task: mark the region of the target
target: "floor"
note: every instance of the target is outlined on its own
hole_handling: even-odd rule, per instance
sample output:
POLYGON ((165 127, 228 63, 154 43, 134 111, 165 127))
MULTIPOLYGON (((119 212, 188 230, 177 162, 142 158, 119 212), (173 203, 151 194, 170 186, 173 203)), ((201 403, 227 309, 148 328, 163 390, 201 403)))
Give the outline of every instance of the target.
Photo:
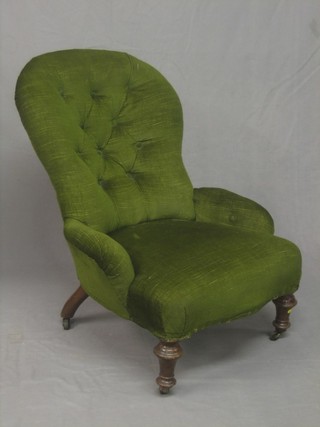
POLYGON ((44 274, 13 274, 1 280, 0 324, 1 342, 1 427, 100 427, 104 426, 121 427, 181 427, 195 426, 226 427, 319 427, 320 423, 320 317, 317 303, 320 294, 316 276, 307 268, 297 297, 299 303, 292 315, 292 328, 276 343, 268 339, 274 314, 273 303, 269 304, 254 316, 223 325, 212 327, 195 335, 188 341, 182 343, 184 353, 176 368, 177 385, 168 396, 159 396, 154 380, 158 372, 158 363, 151 350, 158 341, 143 329, 108 312, 92 300, 88 300, 80 307, 71 330, 63 331, 58 314, 64 302, 78 285, 71 273, 48 271, 44 274))

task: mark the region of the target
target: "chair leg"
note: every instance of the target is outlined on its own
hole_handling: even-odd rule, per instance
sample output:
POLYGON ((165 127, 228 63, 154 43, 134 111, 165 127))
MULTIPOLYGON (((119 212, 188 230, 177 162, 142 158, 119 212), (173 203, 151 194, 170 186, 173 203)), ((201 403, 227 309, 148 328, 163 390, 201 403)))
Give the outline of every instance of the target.
POLYGON ((271 335, 270 339, 274 341, 278 339, 290 326, 289 318, 293 307, 297 304, 297 300, 293 294, 282 296, 272 301, 276 307, 276 318, 273 322, 275 329, 274 333, 271 335))
POLYGON ((71 319, 74 315, 79 306, 88 298, 88 295, 81 286, 70 296, 70 297, 65 303, 61 312, 61 316, 63 320, 63 328, 66 330, 70 329, 71 319))
POLYGON ((160 341, 158 345, 154 349, 155 354, 159 359, 160 371, 159 375, 156 380, 156 382, 159 386, 159 390, 161 394, 165 394, 169 393, 170 389, 176 384, 176 380, 174 377, 174 371, 177 359, 181 357, 182 353, 182 349, 178 342, 170 342, 160 341))

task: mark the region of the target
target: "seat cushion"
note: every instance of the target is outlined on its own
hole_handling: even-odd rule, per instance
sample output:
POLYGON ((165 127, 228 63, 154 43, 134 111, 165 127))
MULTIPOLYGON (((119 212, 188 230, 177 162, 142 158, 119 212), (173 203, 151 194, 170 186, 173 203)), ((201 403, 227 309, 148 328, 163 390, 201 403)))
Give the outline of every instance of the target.
POLYGON ((249 232, 230 226, 216 225, 192 221, 162 220, 130 226, 110 233, 128 252, 131 257, 135 271, 135 278, 129 289, 127 308, 132 320, 148 330, 161 339, 170 340, 180 340, 211 324, 227 321, 253 313, 273 298, 293 292, 297 289, 301 273, 301 259, 299 250, 293 243, 266 233, 249 232))

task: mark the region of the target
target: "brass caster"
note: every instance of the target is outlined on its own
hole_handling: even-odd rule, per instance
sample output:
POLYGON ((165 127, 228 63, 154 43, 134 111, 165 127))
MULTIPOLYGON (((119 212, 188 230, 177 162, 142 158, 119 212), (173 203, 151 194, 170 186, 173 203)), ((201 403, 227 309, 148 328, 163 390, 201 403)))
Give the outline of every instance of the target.
POLYGON ((62 323, 64 331, 65 330, 69 330, 71 326, 71 319, 69 318, 63 318, 62 323))
POLYGON ((166 387, 161 387, 160 385, 159 390, 159 391, 161 395, 165 395, 169 394, 170 388, 166 387))
POLYGON ((281 335, 281 332, 279 332, 275 331, 270 337, 271 342, 272 341, 275 341, 279 339, 281 335))

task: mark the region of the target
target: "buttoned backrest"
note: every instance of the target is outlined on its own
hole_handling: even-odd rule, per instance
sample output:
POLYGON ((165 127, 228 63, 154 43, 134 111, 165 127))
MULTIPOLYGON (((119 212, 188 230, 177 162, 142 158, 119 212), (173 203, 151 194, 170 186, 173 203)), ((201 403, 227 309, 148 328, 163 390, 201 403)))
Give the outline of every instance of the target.
POLYGON ((75 218, 98 230, 106 232, 131 224, 163 218, 194 219, 194 210, 192 198, 192 187, 183 165, 181 155, 182 127, 182 109, 176 93, 163 76, 149 65, 127 54, 100 50, 80 50, 54 52, 39 56, 30 61, 20 74, 16 89, 16 102, 21 118, 36 151, 53 182, 64 218, 75 218))

